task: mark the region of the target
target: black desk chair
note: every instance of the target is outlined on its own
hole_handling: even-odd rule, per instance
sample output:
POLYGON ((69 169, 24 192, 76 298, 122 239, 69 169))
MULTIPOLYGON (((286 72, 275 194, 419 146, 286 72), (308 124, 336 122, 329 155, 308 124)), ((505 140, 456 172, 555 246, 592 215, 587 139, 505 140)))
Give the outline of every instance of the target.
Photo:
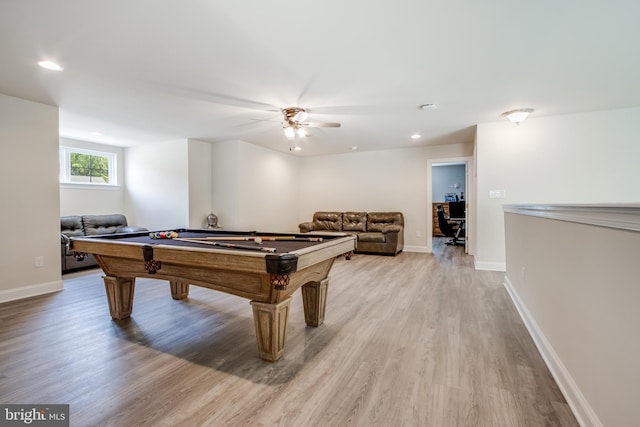
POLYGON ((460 230, 460 226, 457 224, 451 224, 445 216, 443 206, 438 204, 437 209, 438 223, 439 227, 443 234, 448 237, 452 237, 452 239, 444 244, 451 245, 464 245, 464 241, 460 241, 460 232, 465 230, 460 230))
POLYGON ((466 205, 465 201, 458 201, 456 202, 450 202, 448 203, 449 211, 449 218, 453 219, 455 218, 459 219, 460 218, 465 218, 466 216, 466 205))

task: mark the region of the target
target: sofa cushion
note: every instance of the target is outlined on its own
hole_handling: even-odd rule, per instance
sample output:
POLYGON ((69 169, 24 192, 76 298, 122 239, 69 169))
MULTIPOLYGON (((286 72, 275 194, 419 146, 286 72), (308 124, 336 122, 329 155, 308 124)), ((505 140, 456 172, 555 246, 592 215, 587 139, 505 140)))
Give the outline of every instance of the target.
POLYGON ((344 212, 343 215, 343 231, 362 231, 362 232, 366 231, 366 226, 367 212, 344 212))
POLYGON ((125 216, 121 214, 112 214, 110 215, 83 215, 82 218, 85 234, 87 235, 114 234, 118 228, 127 225, 127 221, 125 216))
POLYGON ((342 212, 316 212, 313 217, 313 221, 316 225, 315 230, 342 231, 342 212))
POLYGON ((374 213, 369 213, 367 217, 367 231, 374 232, 381 232, 385 226, 393 224, 399 225, 403 225, 402 220, 401 214, 390 212, 376 212, 374 213))
POLYGON ((357 238, 359 242, 380 243, 385 243, 386 241, 386 235, 380 232, 362 232, 364 233, 359 233, 357 238))
POLYGON ((82 221, 82 216, 63 216, 60 218, 61 226, 61 233, 68 237, 79 236, 84 235, 82 221))

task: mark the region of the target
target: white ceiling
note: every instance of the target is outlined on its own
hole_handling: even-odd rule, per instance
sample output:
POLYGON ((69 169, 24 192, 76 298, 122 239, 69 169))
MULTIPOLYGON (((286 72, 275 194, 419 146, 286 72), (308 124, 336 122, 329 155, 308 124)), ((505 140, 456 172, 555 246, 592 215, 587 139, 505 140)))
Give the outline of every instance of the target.
POLYGON ((308 109, 311 121, 341 122, 341 128, 312 128, 312 137, 298 143, 304 148, 296 156, 346 152, 353 146, 368 150, 466 142, 474 139, 474 124, 503 120, 499 114, 513 108, 530 107, 536 110, 531 117, 640 106, 640 2, 636 0, 539 0, 535 1, 491 0, 482 1, 382 0, 321 1, 241 0, 222 2, 211 0, 108 0, 0 0, 0 93, 59 106, 61 136, 125 147, 188 137, 212 142, 237 139, 287 152, 291 144, 283 135, 279 107, 299 106, 308 109), (66 68, 61 73, 43 70, 35 64, 42 59, 54 60, 66 68), (436 103, 436 110, 419 110, 419 104, 436 103), (416 141, 409 137, 416 132, 423 136, 416 141))

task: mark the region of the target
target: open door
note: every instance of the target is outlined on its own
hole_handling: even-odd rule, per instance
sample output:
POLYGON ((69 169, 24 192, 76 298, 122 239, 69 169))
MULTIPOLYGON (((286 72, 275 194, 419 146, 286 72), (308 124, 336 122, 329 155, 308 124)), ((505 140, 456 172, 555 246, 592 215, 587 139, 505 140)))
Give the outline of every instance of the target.
POLYGON ((469 241, 472 221, 470 221, 471 211, 469 202, 472 190, 469 180, 469 171, 471 162, 471 158, 455 158, 453 159, 430 160, 428 166, 428 204, 430 208, 428 218, 429 223, 427 229, 429 234, 427 239, 428 249, 431 253, 433 246, 433 237, 442 235, 437 224, 436 207, 439 203, 447 206, 450 201, 464 202, 463 206, 465 235, 464 242, 465 253, 469 253, 469 241))

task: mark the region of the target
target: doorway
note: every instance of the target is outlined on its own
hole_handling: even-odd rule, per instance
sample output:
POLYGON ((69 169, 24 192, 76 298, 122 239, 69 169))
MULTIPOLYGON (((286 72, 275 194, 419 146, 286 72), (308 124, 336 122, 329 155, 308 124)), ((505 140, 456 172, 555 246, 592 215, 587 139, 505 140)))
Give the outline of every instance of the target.
POLYGON ((444 205, 451 201, 464 201, 465 224, 465 232, 464 247, 465 253, 472 253, 470 244, 473 228, 473 207, 471 202, 473 193, 473 181, 471 172, 472 158, 465 157, 463 158, 456 158, 429 160, 428 169, 427 223, 427 248, 429 253, 433 251, 433 237, 442 235, 437 224, 436 206, 440 203, 444 205))

